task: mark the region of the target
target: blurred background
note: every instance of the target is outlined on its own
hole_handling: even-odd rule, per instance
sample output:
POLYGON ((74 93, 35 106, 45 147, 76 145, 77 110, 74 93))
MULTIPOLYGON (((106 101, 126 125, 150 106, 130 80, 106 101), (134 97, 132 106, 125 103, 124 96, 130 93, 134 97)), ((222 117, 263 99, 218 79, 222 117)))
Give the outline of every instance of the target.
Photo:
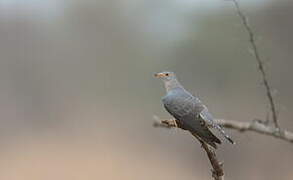
MULTIPOLYGON (((205 154, 196 140, 186 132, 178 130, 169 130, 152 127, 154 114, 162 118, 170 117, 162 107, 160 99, 165 93, 162 83, 153 78, 153 73, 164 70, 176 71, 178 78, 186 88, 199 96, 208 107, 215 117, 241 121, 249 121, 256 118, 264 119, 269 109, 267 101, 255 60, 250 52, 247 35, 236 12, 232 2, 219 0, 70 0, 0 0, 0 7, 0 129, 0 180, 92 180, 96 179, 111 180, 163 180, 185 180, 194 179, 207 180, 211 179, 210 165, 205 154)), ((293 20, 293 2, 289 0, 239 0, 242 9, 249 18, 249 22, 257 35, 257 41, 262 58, 266 61, 266 66, 276 99, 281 127, 293 131, 292 113, 293 20)), ((218 149, 218 156, 223 161, 227 179, 273 180, 277 179, 288 180, 293 179, 292 163, 293 159, 293 145, 273 138, 251 133, 241 134, 231 130, 227 130, 237 142, 235 146, 225 143, 218 149)))

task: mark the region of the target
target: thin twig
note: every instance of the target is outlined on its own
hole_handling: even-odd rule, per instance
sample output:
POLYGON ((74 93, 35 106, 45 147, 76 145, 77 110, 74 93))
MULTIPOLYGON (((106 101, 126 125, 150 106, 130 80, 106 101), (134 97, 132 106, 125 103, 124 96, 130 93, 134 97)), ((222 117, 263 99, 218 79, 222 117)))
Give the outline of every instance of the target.
POLYGON ((271 110, 272 116, 273 121, 276 128, 279 129, 278 119, 277 115, 276 108, 274 100, 272 93, 271 87, 268 81, 267 75, 265 70, 263 61, 260 55, 258 48, 257 48, 255 35, 251 27, 248 22, 246 15, 244 14, 240 8, 239 4, 237 0, 231 0, 234 4, 237 13, 241 19, 242 23, 248 34, 250 43, 252 47, 253 53, 258 65, 258 68, 261 74, 263 83, 265 87, 266 91, 267 98, 268 98, 271 110))
MULTIPOLYGON (((215 180, 224 180, 224 176, 223 165, 218 159, 215 152, 212 148, 199 138, 198 138, 196 134, 193 134, 199 141, 201 143, 202 147, 205 151, 208 157, 212 167, 212 175, 215 180)), ((168 120, 163 120, 159 121, 155 116, 156 120, 154 124, 153 123, 154 127, 175 128, 174 127, 183 129, 179 126, 179 124, 176 120, 172 119, 168 120)))

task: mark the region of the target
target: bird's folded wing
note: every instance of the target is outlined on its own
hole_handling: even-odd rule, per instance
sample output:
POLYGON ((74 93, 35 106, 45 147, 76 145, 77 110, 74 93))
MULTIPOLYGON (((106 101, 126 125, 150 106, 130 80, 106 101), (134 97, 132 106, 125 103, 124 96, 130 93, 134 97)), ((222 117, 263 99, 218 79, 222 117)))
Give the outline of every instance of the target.
POLYGON ((212 115, 211 116, 211 112, 210 114, 208 110, 204 105, 204 109, 199 113, 201 114, 199 114, 202 120, 204 120, 207 125, 207 126, 214 127, 215 125, 214 119, 212 115))

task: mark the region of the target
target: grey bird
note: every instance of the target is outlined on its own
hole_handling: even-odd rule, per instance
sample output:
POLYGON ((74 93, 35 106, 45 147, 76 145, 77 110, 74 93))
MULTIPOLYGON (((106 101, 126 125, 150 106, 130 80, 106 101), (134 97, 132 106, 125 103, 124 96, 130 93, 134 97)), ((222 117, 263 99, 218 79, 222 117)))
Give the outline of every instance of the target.
POLYGON ((183 129, 190 131, 195 137, 205 142, 216 149, 217 147, 216 143, 221 144, 220 139, 215 136, 208 128, 214 128, 218 130, 230 143, 234 144, 234 142, 225 132, 214 120, 213 116, 209 112, 207 108, 198 98, 194 96, 186 90, 184 88, 178 81, 174 72, 162 72, 160 73, 156 73, 155 76, 163 81, 166 89, 166 95, 162 99, 163 104, 166 110, 179 122, 179 126, 183 129))

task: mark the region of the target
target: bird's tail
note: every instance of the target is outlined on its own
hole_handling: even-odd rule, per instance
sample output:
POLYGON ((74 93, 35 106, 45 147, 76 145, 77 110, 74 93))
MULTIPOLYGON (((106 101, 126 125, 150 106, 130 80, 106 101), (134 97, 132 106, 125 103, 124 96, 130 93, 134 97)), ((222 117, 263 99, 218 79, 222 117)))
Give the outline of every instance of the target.
POLYGON ((235 144, 235 143, 231 138, 223 129, 220 125, 216 124, 214 126, 215 130, 216 129, 228 140, 231 144, 235 144))
POLYGON ((212 136, 210 138, 208 138, 200 137, 198 134, 194 133, 191 132, 192 135, 197 138, 200 142, 204 142, 208 144, 214 148, 215 149, 217 149, 217 144, 215 143, 221 144, 221 141, 215 136, 211 133, 212 136), (211 138, 212 137, 212 140, 211 138))

